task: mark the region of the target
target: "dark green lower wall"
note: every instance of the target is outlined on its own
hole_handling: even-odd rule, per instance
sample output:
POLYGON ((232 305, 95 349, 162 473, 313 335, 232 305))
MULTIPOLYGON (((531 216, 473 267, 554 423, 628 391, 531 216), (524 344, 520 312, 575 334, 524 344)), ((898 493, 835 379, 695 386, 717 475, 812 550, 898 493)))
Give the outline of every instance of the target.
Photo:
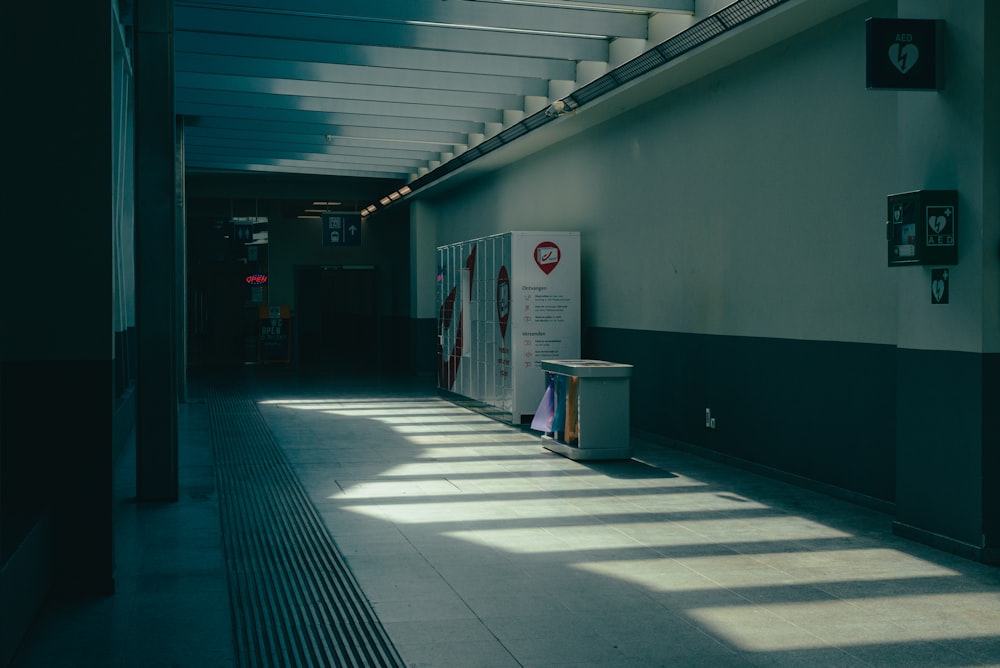
POLYGON ((591 328, 584 339, 584 356, 634 365, 631 387, 631 428, 691 445, 886 502, 895 500, 896 347, 883 345, 723 336, 602 328, 591 328), (705 408, 711 409, 717 428, 705 428, 705 408))
POLYGON ((1000 563, 1000 354, 989 354, 983 360, 984 376, 984 384, 983 399, 984 403, 983 468, 984 492, 984 525, 986 560, 992 563, 1000 563))
POLYGON ((631 386, 631 427, 638 431, 696 447, 703 451, 847 491, 894 509, 896 533, 978 560, 1000 563, 1000 355, 903 349, 885 345, 720 336, 599 328, 589 329, 582 349, 586 357, 634 364, 631 386), (711 409, 717 428, 705 427, 705 408, 711 409))
POLYGON ((437 322, 435 318, 430 319, 410 319, 409 341, 410 367, 413 374, 420 375, 437 376, 437 370, 437 322))
POLYGON ((896 532, 978 560, 999 561, 998 486, 1000 482, 1000 417, 1000 355, 900 349, 898 355, 896 414, 898 439, 896 532))

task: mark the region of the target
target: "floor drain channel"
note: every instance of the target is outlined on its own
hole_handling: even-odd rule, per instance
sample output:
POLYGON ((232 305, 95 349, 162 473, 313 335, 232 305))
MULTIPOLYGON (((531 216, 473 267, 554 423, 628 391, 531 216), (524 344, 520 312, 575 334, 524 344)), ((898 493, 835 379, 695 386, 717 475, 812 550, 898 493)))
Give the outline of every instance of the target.
POLYGON ((238 658, 244 668, 317 666, 400 667, 405 665, 364 597, 308 497, 271 434, 255 404, 240 392, 212 391, 209 396, 212 438, 238 658))

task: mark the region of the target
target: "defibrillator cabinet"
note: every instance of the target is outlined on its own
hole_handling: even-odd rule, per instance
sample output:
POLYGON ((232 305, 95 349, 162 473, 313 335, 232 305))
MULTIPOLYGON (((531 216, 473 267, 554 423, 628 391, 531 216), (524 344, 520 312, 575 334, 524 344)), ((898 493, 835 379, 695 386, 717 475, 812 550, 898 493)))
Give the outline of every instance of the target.
POLYGON ((887 212, 886 233, 888 244, 888 266, 925 265, 954 265, 958 263, 958 221, 957 190, 919 190, 889 195, 887 199, 887 212))

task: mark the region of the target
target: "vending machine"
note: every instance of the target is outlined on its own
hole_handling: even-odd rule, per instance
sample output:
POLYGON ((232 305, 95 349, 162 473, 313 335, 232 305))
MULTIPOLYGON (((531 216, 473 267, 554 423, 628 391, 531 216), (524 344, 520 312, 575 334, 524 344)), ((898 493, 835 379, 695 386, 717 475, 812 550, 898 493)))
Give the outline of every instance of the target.
POLYGON ((540 361, 580 357, 580 252, 578 232, 509 232, 438 247, 437 289, 438 323, 438 388, 473 401, 473 405, 496 418, 516 424, 529 422, 544 392, 546 378, 540 361))

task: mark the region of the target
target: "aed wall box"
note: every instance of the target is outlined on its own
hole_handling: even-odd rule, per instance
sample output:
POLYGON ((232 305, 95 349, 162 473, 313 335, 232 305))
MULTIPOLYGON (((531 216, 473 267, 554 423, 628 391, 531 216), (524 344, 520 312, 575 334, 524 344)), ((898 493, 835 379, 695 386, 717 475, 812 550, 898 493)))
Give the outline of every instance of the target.
POLYGON ((943 88, 944 21, 924 19, 870 18, 866 20, 867 74, 866 85, 868 89, 907 90, 938 90, 943 88))
POLYGON ((886 233, 888 244, 888 266, 923 265, 954 265, 958 263, 958 228, 957 190, 921 190, 890 195, 887 199, 887 214, 886 233))

